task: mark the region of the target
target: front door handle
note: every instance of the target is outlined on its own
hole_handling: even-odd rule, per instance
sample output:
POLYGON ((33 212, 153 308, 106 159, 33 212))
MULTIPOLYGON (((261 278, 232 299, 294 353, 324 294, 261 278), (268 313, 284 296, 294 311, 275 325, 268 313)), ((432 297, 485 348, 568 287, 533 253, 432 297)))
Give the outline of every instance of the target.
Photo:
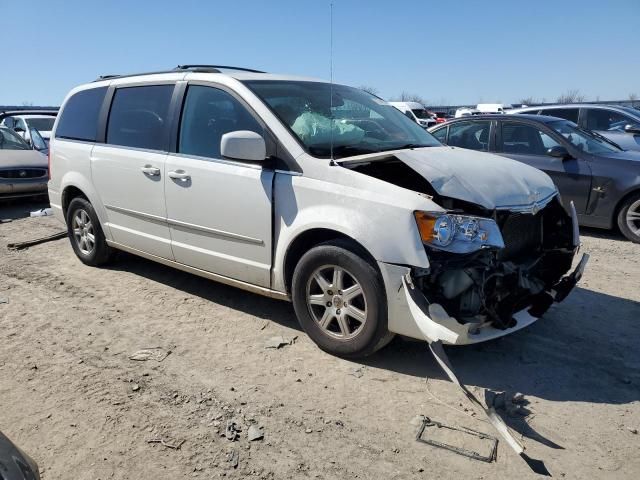
POLYGON ((169 171, 167 175, 171 178, 173 179, 185 181, 190 179, 190 175, 183 170, 176 170, 174 171, 169 171))
POLYGON ((145 175, 154 176, 159 176, 160 174, 160 169, 156 167, 154 167, 150 165, 145 165, 145 166, 141 168, 141 170, 145 175))

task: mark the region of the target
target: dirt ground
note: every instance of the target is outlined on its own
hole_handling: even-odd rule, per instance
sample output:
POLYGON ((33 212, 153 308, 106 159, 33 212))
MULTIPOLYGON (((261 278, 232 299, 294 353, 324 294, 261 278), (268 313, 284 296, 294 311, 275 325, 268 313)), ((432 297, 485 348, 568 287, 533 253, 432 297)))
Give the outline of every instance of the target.
MULTIPOLYGON (((53 217, 23 218, 35 205, 0 207, 0 217, 14 220, 0 225, 0 297, 9 301, 0 305, 0 429, 40 464, 44 479, 114 479, 247 478, 282 479, 537 478, 501 440, 496 463, 485 463, 416 442, 415 416, 424 415, 447 424, 494 434, 492 428, 442 373, 424 344, 396 338, 386 349, 363 361, 349 362, 321 352, 299 329, 290 304, 242 292, 123 253, 108 269, 87 268, 76 259, 66 238, 17 252, 9 251, 5 244, 51 234, 63 228, 53 217), (137 350, 155 347, 169 356, 140 362, 129 358, 137 350), (278 334, 296 341, 279 349, 265 349, 265 342, 278 334), (228 419, 233 419, 241 430, 236 442, 223 437, 228 419), (246 432, 252 423, 264 427, 264 439, 249 442, 246 432)), ((542 459, 555 478, 640 479, 640 261, 640 245, 633 245, 616 234, 591 230, 583 233, 583 248, 592 258, 582 283, 565 302, 552 308, 540 322, 509 337, 478 346, 447 348, 452 362, 464 382, 482 397, 485 390, 524 393, 528 415, 501 413, 534 458, 542 459)))

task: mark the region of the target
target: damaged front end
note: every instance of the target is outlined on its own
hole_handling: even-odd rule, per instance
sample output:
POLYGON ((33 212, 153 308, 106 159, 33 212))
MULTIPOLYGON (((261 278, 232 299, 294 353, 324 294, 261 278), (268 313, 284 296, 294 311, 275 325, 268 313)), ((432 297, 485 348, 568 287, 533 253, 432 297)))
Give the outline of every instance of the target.
POLYGON ((416 218, 429 260, 429 269, 412 269, 402 280, 409 310, 422 334, 430 341, 440 341, 450 344, 476 343, 501 336, 529 325, 545 313, 554 301, 562 301, 580 279, 588 258, 585 254, 574 272, 567 276, 578 248, 577 217, 572 204, 570 214, 566 211, 555 194, 542 205, 538 204, 525 208, 494 211, 486 217, 474 217, 444 215, 433 220, 416 218), (448 237, 452 230, 465 241, 454 243, 448 237))

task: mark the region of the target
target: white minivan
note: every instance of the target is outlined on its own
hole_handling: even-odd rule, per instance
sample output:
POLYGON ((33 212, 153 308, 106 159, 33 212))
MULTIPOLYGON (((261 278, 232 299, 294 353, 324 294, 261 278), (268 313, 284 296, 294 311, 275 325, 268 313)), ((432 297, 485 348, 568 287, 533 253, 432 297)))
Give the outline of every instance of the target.
POLYGON ((416 102, 392 101, 388 104, 396 108, 425 129, 436 125, 437 122, 435 117, 420 103, 416 102))
POLYGON ((63 103, 51 140, 49 196, 55 214, 66 223, 72 247, 82 263, 97 266, 109 261, 117 248, 213 280, 275 298, 292 301, 301 326, 322 349, 341 356, 365 356, 384 346, 396 334, 450 344, 476 343, 514 332, 536 321, 554 301, 563 300, 581 276, 584 260, 567 276, 579 244, 575 211, 566 212, 549 177, 535 168, 495 155, 442 146, 435 138, 381 99, 358 89, 312 79, 262 73, 246 69, 210 66, 186 66, 162 73, 107 77, 72 90, 63 103))

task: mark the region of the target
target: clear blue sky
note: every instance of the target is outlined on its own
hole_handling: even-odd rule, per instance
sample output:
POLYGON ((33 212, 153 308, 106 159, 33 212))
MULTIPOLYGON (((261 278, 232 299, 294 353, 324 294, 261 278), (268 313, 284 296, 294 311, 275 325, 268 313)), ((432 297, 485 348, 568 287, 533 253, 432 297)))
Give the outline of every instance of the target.
MULTIPOLYGON (((589 99, 626 99, 631 92, 640 95, 640 56, 637 30, 640 26, 640 0, 570 0, 486 1, 334 0, 334 80, 343 84, 374 86, 382 97, 390 98, 404 91, 418 94, 432 103, 516 102, 529 96, 550 101, 569 89, 577 89, 589 99)), ((95 79, 100 74, 134 72, 170 68, 182 63, 215 63, 252 67, 269 71, 329 78, 329 0, 200 0, 34 0, 20 1, 0 0, 0 26, 4 47, 0 81, 0 104, 58 105, 72 86, 95 79)))

